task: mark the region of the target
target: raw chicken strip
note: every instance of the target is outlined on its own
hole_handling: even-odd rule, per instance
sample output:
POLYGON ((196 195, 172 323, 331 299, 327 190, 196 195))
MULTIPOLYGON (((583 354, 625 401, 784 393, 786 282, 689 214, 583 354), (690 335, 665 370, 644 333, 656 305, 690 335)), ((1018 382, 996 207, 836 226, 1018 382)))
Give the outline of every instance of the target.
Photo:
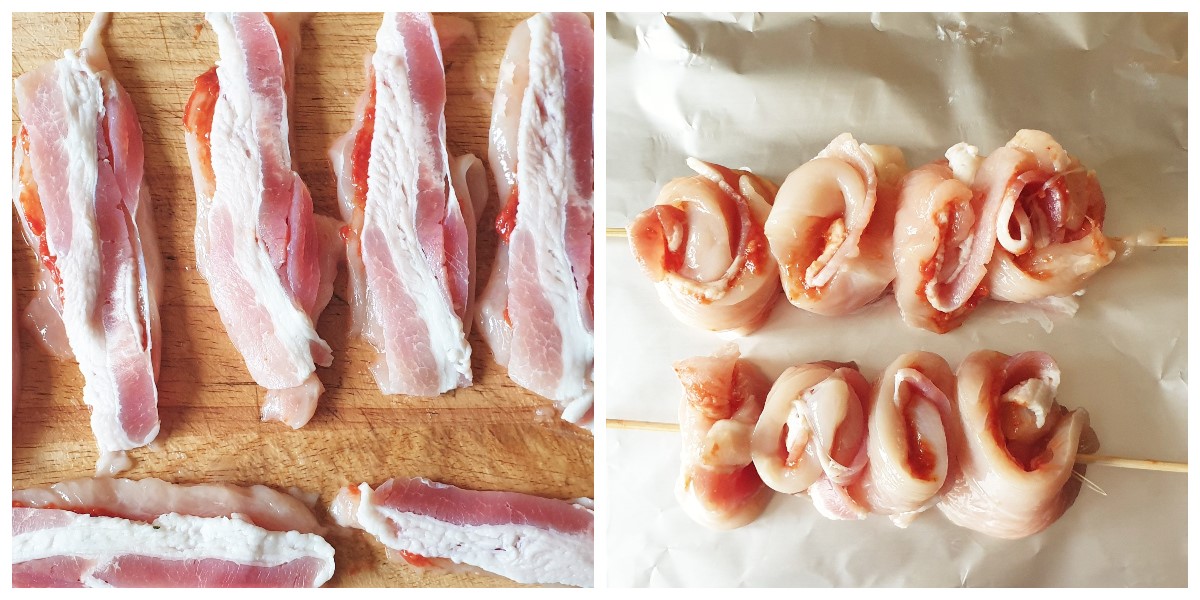
POLYGON ((987 285, 993 298, 1015 302, 1028 302, 1052 296, 1066 296, 1080 291, 1086 279, 1113 260, 1116 254, 1102 230, 1106 206, 1104 197, 1094 172, 1087 169, 1047 133, 1035 130, 1020 130, 1004 149, 1023 153, 1027 158, 1019 163, 1020 167, 993 174, 1005 178, 1007 183, 1001 204, 997 230, 998 244, 988 269, 987 285))
POLYGON ((807 490, 819 511, 829 518, 864 518, 865 510, 849 497, 847 489, 861 477, 867 458, 867 416, 870 385, 854 365, 826 361, 791 367, 781 375, 770 389, 762 415, 753 430, 752 449, 754 464, 766 484, 781 493, 797 494, 807 490))
POLYGON ((954 523, 992 536, 1011 539, 1021 538, 1040 532, 1057 520, 1076 499, 1081 483, 1072 477, 1077 452, 1092 452, 1099 448, 1085 409, 1068 410, 1055 401, 1061 373, 1053 358, 1042 352, 1026 352, 1011 356, 984 350, 970 354, 957 371, 957 398, 953 412, 959 426, 951 430, 950 452, 958 461, 939 508, 954 523))
POLYGON ((894 250, 896 273, 894 290, 904 321, 911 326, 941 333, 957 328, 987 294, 987 287, 982 285, 995 246, 996 224, 1002 192, 987 184, 994 178, 993 173, 1020 156, 998 151, 980 165, 977 148, 959 143, 946 152, 947 160, 930 163, 909 173, 902 179, 895 225, 894 250))
POLYGON ((514 28, 502 63, 493 105, 489 154, 503 208, 497 221, 500 244, 491 276, 479 300, 478 324, 497 362, 507 367, 512 381, 555 402, 566 421, 576 422, 590 418, 593 394, 593 34, 586 14, 538 14, 514 28))
POLYGON ((315 216, 308 188, 292 168, 288 106, 302 14, 210 13, 205 16, 216 32, 221 56, 218 66, 198 78, 183 119, 197 197, 195 240, 198 268, 209 284, 213 300, 231 339, 256 383, 268 389, 262 411, 262 418, 300 428, 311 418, 323 388, 315 373, 316 365, 329 366, 333 358, 329 346, 315 331, 315 321, 329 301, 341 246, 335 221, 315 216))
POLYGON ((631 250, 645 272, 655 284, 660 299, 680 321, 697 328, 748 334, 762 325, 777 300, 779 280, 776 262, 769 252, 763 229, 777 189, 772 183, 745 170, 735 170, 689 158, 687 163, 698 175, 674 179, 663 187, 654 206, 636 216, 628 228, 631 250))
POLYGON ((511 492, 471 491, 422 479, 390 479, 374 490, 366 483, 340 490, 330 511, 340 526, 360 528, 380 540, 395 555, 416 567, 469 564, 523 584, 555 584, 589 587, 593 585, 594 537, 594 516, 592 510, 579 504, 511 492))
POLYGON ((908 170, 902 151, 894 146, 877 146, 861 144, 848 133, 842 133, 813 159, 793 171, 782 184, 764 228, 772 254, 778 262, 784 290, 790 302, 800 308, 822 315, 844 315, 855 311, 880 297, 895 277, 892 240, 899 180, 908 170))
POLYGON ((696 357, 677 362, 674 367, 684 389, 684 395, 680 405, 680 428, 682 437, 681 470, 676 489, 676 497, 688 515, 703 526, 719 530, 739 528, 761 515, 771 497, 771 490, 764 485, 753 463, 751 453, 751 437, 771 384, 755 366, 741 359, 737 346, 730 343, 710 357, 696 357))
POLYGON ((66 51, 63 58, 20 76, 14 86, 22 126, 14 140, 13 198, 26 238, 42 265, 41 294, 27 309, 36 330, 57 355, 76 359, 85 378, 83 400, 91 409, 91 424, 101 455, 96 471, 114 473, 131 465, 122 452, 151 443, 159 432, 156 380, 160 356, 158 298, 161 293, 161 266, 148 190, 144 183, 142 133, 130 98, 112 75, 99 35, 109 20, 108 13, 97 13, 86 33, 79 51, 66 51))
MULTIPOLYGON (((355 124, 332 148, 331 157, 337 177, 342 216, 349 225, 345 230, 355 330, 364 335, 380 354, 371 368, 382 393, 430 396, 472 384, 471 347, 466 337, 473 291, 476 206, 486 203, 486 185, 474 193, 452 174, 453 164, 446 149, 444 109, 446 94, 442 54, 432 18, 428 13, 386 13, 376 38, 377 49, 368 66, 368 87, 359 104, 355 124)), ((482 162, 468 154, 468 167, 482 171, 482 162)))
POLYGON ((334 549, 320 537, 314 514, 295 498, 259 485, 247 488, 229 485, 174 485, 159 480, 79 479, 44 488, 14 491, 13 517, 13 587, 320 587, 334 572, 334 549))
POLYGON ((889 365, 876 384, 868 412, 867 470, 851 491, 852 496, 872 513, 888 515, 897 526, 907 527, 918 514, 936 504, 946 483, 952 457, 949 452, 947 431, 955 426, 950 399, 955 393, 955 376, 943 357, 928 352, 913 352, 901 356, 889 365))

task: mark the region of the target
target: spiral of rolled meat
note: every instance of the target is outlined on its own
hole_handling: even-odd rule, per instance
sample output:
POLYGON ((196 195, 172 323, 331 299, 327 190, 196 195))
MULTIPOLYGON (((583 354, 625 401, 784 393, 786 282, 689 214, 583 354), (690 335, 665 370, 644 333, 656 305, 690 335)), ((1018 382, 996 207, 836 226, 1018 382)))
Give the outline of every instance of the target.
POLYGON ((1000 205, 997 232, 998 244, 988 269, 987 285, 993 298, 1015 302, 1026 302, 1048 297, 1073 294, 1081 289, 1086 279, 1113 260, 1115 253, 1102 230, 1106 203, 1094 172, 1087 169, 1047 133, 1035 130, 1020 130, 1002 150, 1022 155, 1023 159, 1012 163, 1014 168, 991 173, 1004 178, 1006 185, 1000 205))
POLYGON ((794 170, 782 184, 764 229, 771 251, 779 265, 784 290, 790 302, 800 308, 822 315, 841 315, 853 312, 879 297, 895 277, 892 249, 893 225, 896 208, 897 185, 907 166, 901 150, 893 146, 873 146, 861 144, 848 133, 842 133, 813 159, 794 170))
POLYGON ((977 148, 959 143, 946 153, 947 160, 930 163, 908 173, 901 182, 894 231, 894 261, 896 272, 894 291, 903 319, 911 326, 942 333, 955 329, 987 294, 982 284, 995 246, 995 228, 1000 196, 972 191, 971 183, 977 180, 976 168, 984 177, 1001 164, 994 155, 980 166, 977 148))
POLYGON ((737 330, 746 334, 762 324, 777 299, 779 284, 777 265, 768 251, 762 225, 771 209, 776 189, 772 183, 747 171, 735 170, 691 158, 686 162, 698 175, 674 179, 663 187, 654 206, 635 217, 628 229, 632 252, 644 271, 655 283, 661 300, 679 320, 692 326, 715 331, 737 330))
POLYGON ((949 452, 947 431, 954 426, 951 404, 955 382, 954 375, 946 361, 938 355, 926 352, 911 352, 896 359, 885 371, 876 383, 868 414, 867 470, 852 491, 852 495, 873 513, 888 515, 897 526, 905 527, 919 514, 936 503, 946 482, 952 457, 949 452))
POLYGON ((863 518, 866 513, 848 494, 847 490, 862 474, 867 458, 867 432, 866 415, 870 386, 854 364, 819 362, 793 367, 785 371, 770 389, 762 415, 754 429, 751 445, 754 464, 765 483, 777 491, 793 494, 808 491, 819 511, 829 518, 863 518))
POLYGON ((674 367, 684 389, 684 396, 680 406, 680 426, 682 437, 682 468, 676 491, 677 498, 689 516, 698 522, 713 529, 733 529, 751 522, 764 510, 772 492, 763 483, 751 459, 751 435, 762 410, 770 383, 756 367, 742 360, 737 346, 728 344, 712 357, 695 357, 677 362, 674 367))
POLYGON ((985 349, 969 355, 957 371, 957 396, 953 413, 959 425, 950 430, 950 451, 957 459, 939 508, 953 523, 996 537, 1012 539, 1025 537, 1044 530, 1060 517, 1078 495, 1080 482, 1071 476, 1078 452, 1092 452, 1099 447, 1084 409, 1068 410, 1055 401, 1061 373, 1053 358, 1043 352, 1026 352, 1010 356, 985 349))

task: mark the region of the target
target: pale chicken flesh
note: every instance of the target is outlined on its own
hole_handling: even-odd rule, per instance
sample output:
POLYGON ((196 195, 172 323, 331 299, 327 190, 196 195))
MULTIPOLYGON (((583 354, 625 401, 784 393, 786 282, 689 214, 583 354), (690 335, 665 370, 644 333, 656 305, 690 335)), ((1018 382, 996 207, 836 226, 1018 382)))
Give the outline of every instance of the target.
POLYGON ((1054 359, 1042 352, 1027 352, 1011 356, 992 351, 980 351, 969 355, 957 371, 957 398, 952 411, 957 425, 950 430, 950 451, 956 463, 949 476, 950 482, 938 507, 953 523, 996 537, 1012 539, 1026 537, 1048 528, 1072 505, 1081 486, 1073 474, 1078 453, 1095 451, 1099 446, 1085 409, 1069 410, 1057 403, 1056 394, 1062 376, 1054 359))
POLYGON ((895 277, 892 242, 899 179, 907 172, 907 165, 899 147, 861 144, 847 132, 837 137, 813 159, 791 172, 780 187, 765 227, 772 254, 778 263, 784 290, 790 302, 800 308, 822 315, 842 315, 854 312, 881 296, 895 277))
POLYGON ((377 48, 368 65, 368 87, 359 104, 354 125, 332 148, 331 157, 336 173, 347 248, 354 327, 380 353, 370 369, 383 393, 431 396, 472 384, 471 347, 467 339, 474 285, 476 215, 488 195, 480 161, 473 154, 451 160, 446 146, 445 75, 438 33, 429 13, 386 13, 376 37, 377 48))
POLYGON ((510 378, 519 385, 555 402, 566 421, 590 422, 593 393, 593 33, 586 15, 574 13, 537 14, 514 29, 500 67, 491 120, 489 154, 502 208, 496 224, 500 242, 491 276, 479 299, 478 325, 497 362, 507 367, 510 378))
POLYGON ((748 334, 762 325, 777 300, 780 285, 777 264, 769 252, 763 227, 775 198, 776 187, 769 181, 744 170, 735 170, 691 158, 687 163, 698 175, 674 179, 662 188, 654 206, 636 216, 628 228, 631 251, 644 271, 655 284, 660 300, 682 322, 701 329, 748 334))
POLYGON ((248 488, 229 485, 175 485, 158 480, 80 479, 44 488, 14 491, 13 515, 13 587, 319 587, 334 574, 334 549, 319 535, 313 512, 293 497, 258 485, 248 488))
POLYGON ((594 584, 594 516, 592 510, 583 504, 511 492, 468 490, 419 478, 389 480, 373 490, 367 483, 340 489, 330 511, 340 526, 362 529, 388 547, 390 555, 418 568, 453 568, 458 565, 469 565, 527 584, 553 584, 589 587, 594 584))
POLYGON ((677 362, 674 367, 684 391, 679 410, 682 440, 681 471, 676 487, 676 496, 686 513, 694 520, 707 527, 720 530, 737 528, 748 524, 760 515, 770 500, 771 490, 765 486, 753 462, 751 450, 752 434, 763 409, 770 383, 756 367, 740 358, 740 352, 734 344, 728 344, 714 355, 696 357, 677 362))
POLYGON ((26 239, 42 266, 40 293, 26 311, 37 333, 58 357, 75 357, 84 376, 83 399, 91 410, 91 425, 101 454, 96 470, 111 473, 130 466, 123 452, 151 443, 159 432, 157 376, 160 355, 158 298, 161 294, 161 264, 148 191, 144 182, 142 133, 131 100, 113 76, 99 36, 110 18, 99 12, 88 29, 79 50, 65 52, 63 58, 21 75, 13 84, 22 128, 14 139, 13 199, 26 239))
POLYGON ((183 116, 197 199, 195 239, 197 262, 225 328, 255 381, 267 389, 262 418, 299 428, 311 419, 323 388, 314 370, 332 363, 331 349, 316 331, 315 322, 330 300, 341 244, 337 222, 313 214, 313 203, 305 184, 292 168, 289 109, 302 17, 296 14, 210 13, 205 16, 216 33, 221 57, 216 68, 200 76, 183 116))

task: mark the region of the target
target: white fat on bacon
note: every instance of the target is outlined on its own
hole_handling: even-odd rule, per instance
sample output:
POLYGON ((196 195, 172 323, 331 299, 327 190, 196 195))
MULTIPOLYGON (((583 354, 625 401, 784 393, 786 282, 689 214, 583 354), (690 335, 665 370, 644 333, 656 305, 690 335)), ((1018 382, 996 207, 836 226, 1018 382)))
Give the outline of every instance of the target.
POLYGON ((593 586, 594 531, 592 510, 579 504, 508 492, 483 492, 466 490, 422 479, 393 479, 373 490, 367 483, 342 489, 330 509, 339 526, 361 528, 417 568, 434 567, 442 559, 454 565, 470 565, 526 584, 555 584, 588 587, 593 586))

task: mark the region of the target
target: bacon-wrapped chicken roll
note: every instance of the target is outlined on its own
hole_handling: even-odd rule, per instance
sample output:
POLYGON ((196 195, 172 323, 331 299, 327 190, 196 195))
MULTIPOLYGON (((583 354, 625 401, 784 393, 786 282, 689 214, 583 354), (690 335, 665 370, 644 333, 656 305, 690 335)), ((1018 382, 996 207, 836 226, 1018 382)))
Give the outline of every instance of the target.
POLYGON ((778 262, 784 289, 790 302, 800 308, 822 315, 841 315, 853 312, 879 297, 896 276, 892 254, 892 240, 898 182, 908 168, 899 147, 862 145, 848 133, 842 133, 813 159, 793 171, 781 186, 765 228, 772 254, 778 262))
POLYGON ((632 252, 646 273, 656 284, 660 298, 679 320, 692 326, 715 331, 735 330, 747 334, 762 324, 777 299, 779 284, 777 266, 769 251, 762 231, 777 190, 772 183, 747 171, 735 170, 691 158, 686 162, 698 175, 674 179, 663 187, 654 206, 638 215, 628 228, 632 252))

